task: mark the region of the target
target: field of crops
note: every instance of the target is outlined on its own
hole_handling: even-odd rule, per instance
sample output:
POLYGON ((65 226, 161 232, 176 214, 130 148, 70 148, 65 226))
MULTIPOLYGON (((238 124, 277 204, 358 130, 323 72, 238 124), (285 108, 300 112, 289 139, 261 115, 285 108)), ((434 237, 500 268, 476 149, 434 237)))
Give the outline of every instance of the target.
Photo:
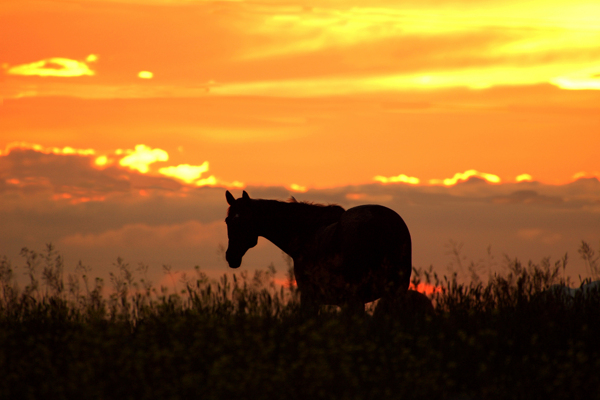
POLYGON ((298 294, 293 285, 285 288, 274 285, 272 269, 257 272, 254 276, 224 275, 219 282, 210 282, 201 272, 185 281, 185 288, 175 293, 164 288, 155 288, 138 278, 138 274, 120 259, 109 285, 88 278, 86 268, 80 265, 77 275, 64 276, 61 256, 51 247, 43 254, 24 249, 25 270, 30 274, 27 287, 15 284, 14 269, 6 258, 0 260, 0 399, 443 399, 559 399, 598 398, 600 394, 600 296, 597 291, 571 298, 548 288, 561 283, 566 261, 523 264, 517 260, 507 260, 506 274, 493 276, 487 283, 458 284, 456 277, 440 277, 428 271, 414 271, 413 283, 425 282, 441 289, 430 296, 436 308, 433 315, 406 310, 390 315, 351 316, 334 308, 323 308, 316 318, 303 317, 299 311, 298 294))

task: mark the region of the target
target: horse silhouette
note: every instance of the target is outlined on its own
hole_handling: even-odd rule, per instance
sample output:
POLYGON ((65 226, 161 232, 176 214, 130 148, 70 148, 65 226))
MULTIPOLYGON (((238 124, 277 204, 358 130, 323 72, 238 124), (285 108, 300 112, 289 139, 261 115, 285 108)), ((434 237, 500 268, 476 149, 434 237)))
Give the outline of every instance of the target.
POLYGON ((405 222, 395 211, 380 205, 363 205, 345 210, 337 205, 322 205, 296 201, 292 199, 286 202, 273 200, 253 199, 244 191, 241 198, 237 199, 227 190, 226 197, 229 207, 226 220, 229 244, 226 253, 226 260, 231 268, 239 268, 245 253, 257 244, 258 236, 265 237, 293 259, 295 277, 300 293, 302 313, 315 314, 320 305, 337 305, 364 313, 364 304, 379 299, 378 309, 386 309, 402 302, 409 286, 412 267, 411 260, 411 237, 405 222))

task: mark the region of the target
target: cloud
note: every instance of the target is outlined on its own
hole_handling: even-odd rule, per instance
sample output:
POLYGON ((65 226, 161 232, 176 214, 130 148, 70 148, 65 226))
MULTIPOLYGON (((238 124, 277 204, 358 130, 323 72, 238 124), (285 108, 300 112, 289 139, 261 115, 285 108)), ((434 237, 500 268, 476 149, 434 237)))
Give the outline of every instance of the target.
POLYGON ((107 197, 133 193, 136 196, 144 196, 153 191, 162 191, 166 195, 186 197, 192 189, 207 186, 219 186, 229 188, 243 188, 245 183, 238 181, 229 182, 218 179, 213 175, 201 179, 202 174, 208 171, 209 167, 208 161, 198 166, 186 164, 162 168, 150 174, 150 165, 156 162, 169 160, 167 152, 161 149, 153 149, 144 145, 137 145, 134 150, 119 149, 113 154, 99 155, 92 149, 45 147, 35 144, 16 142, 6 145, 6 150, 0 153, 0 192, 43 193, 54 201, 71 203, 106 201, 107 197))
MULTIPOLYGON (((199 179, 193 183, 197 186, 207 186, 216 185, 218 184, 217 179, 213 176, 212 175, 207 178, 199 179)), ((243 186, 243 184, 236 181, 236 182, 230 186, 237 187, 243 186)), ((230 185, 226 185, 224 186, 228 186, 230 185)))
POLYGON ((558 196, 540 195, 537 191, 531 190, 519 190, 504 196, 501 195, 493 198, 493 202, 500 204, 506 204, 510 203, 515 204, 536 204, 540 205, 545 204, 551 204, 558 205, 564 201, 564 199, 558 196))
POLYGON ((394 197, 389 194, 378 194, 356 193, 351 192, 346 194, 346 199, 355 202, 362 202, 378 204, 383 203, 388 203, 392 201, 394 197))
POLYGON ((376 176, 373 178, 374 180, 385 184, 388 183, 402 183, 415 184, 419 184, 420 182, 419 178, 414 177, 410 177, 406 175, 402 174, 398 175, 399 176, 385 177, 380 175, 376 176))
POLYGON ((125 166, 137 170, 142 173, 147 173, 149 170, 149 165, 161 161, 168 161, 169 157, 167 152, 161 149, 153 149, 143 144, 135 145, 135 150, 117 150, 117 154, 128 154, 119 161, 120 166, 125 166))
MULTIPOLYGON (((266 9, 261 23, 250 27, 253 33, 268 36, 278 35, 275 40, 247 55, 255 57, 304 52, 312 52, 330 47, 350 47, 359 43, 376 44, 388 38, 404 37, 417 34, 430 37, 445 36, 461 33, 475 34, 497 29, 523 35, 513 46, 496 46, 495 52, 521 51, 526 47, 531 50, 530 42, 537 42, 538 48, 549 45, 549 37, 553 37, 558 27, 564 41, 557 44, 564 47, 568 43, 591 46, 592 33, 598 29, 593 20, 582 14, 580 4, 568 10, 563 3, 561 8, 542 7, 534 2, 525 6, 514 3, 493 4, 488 2, 473 4, 462 4, 458 7, 436 1, 437 4, 398 4, 388 3, 377 6, 366 3, 342 7, 332 2, 321 7, 270 7, 266 9), (524 27, 536 28, 537 35, 525 34, 530 31, 519 31, 524 27), (514 18, 514 15, 536 15, 536 18, 514 18), (584 26, 591 32, 585 36, 580 33, 584 26), (580 35, 567 36, 572 29, 580 35), (586 37, 589 41, 582 43, 582 37, 586 37)), ((558 47, 555 40, 553 48, 558 47)))
MULTIPOLYGON (((10 75, 32 76, 51 77, 68 77, 91 76, 95 75, 95 71, 91 70, 86 62, 58 57, 54 57, 39 61, 21 65, 14 66, 7 69, 7 73, 10 75)), ((97 60, 97 56, 93 55, 89 55, 86 60, 89 63, 97 60)))
POLYGON ((531 175, 527 174, 520 174, 515 178, 516 182, 528 181, 532 181, 533 179, 531 175))
POLYGON ((440 179, 433 179, 428 182, 431 184, 442 184, 446 186, 456 185, 458 181, 466 181, 474 177, 482 178, 486 181, 493 183, 500 183, 500 178, 496 175, 477 171, 477 170, 472 169, 466 171, 463 173, 456 173, 452 178, 440 179))
MULTIPOLYGON (((219 179, 218 183, 220 186, 228 188, 234 188, 238 189, 246 187, 245 183, 238 181, 229 182, 220 180, 219 179)), ((214 177, 212 176, 206 179, 208 183, 204 183, 204 180, 200 180, 201 184, 199 184, 199 186, 208 185, 214 185, 217 183, 211 183, 214 177)))
POLYGON ((575 173, 572 178, 573 180, 577 180, 583 178, 600 178, 600 172, 596 171, 592 172, 581 171, 576 173, 575 173))
POLYGON ((197 166, 186 164, 181 164, 176 166, 164 167, 159 169, 159 172, 164 175, 177 178, 189 184, 193 183, 199 179, 201 175, 209 170, 209 165, 208 161, 206 161, 199 166, 197 166))
POLYGON ((215 88, 213 93, 228 95, 236 94, 299 97, 311 97, 404 91, 445 89, 459 87, 479 89, 508 85, 532 85, 553 82, 566 71, 578 70, 595 62, 597 25, 583 15, 576 15, 577 7, 564 12, 536 5, 521 6, 514 4, 496 5, 485 2, 485 6, 465 5, 458 8, 444 6, 443 13, 436 7, 408 4, 398 7, 388 4, 384 6, 337 7, 331 4, 320 8, 297 7, 270 7, 261 21, 248 27, 247 31, 264 39, 253 42, 261 44, 242 48, 236 61, 248 63, 253 71, 269 71, 268 75, 256 75, 248 79, 236 79, 215 88), (515 19, 513 15, 536 15, 536 18, 515 19))
MULTIPOLYGON (((585 181, 559 186, 528 182, 491 185, 481 180, 475 184, 462 183, 452 186, 383 185, 373 184, 294 192, 296 199, 327 203, 337 203, 347 208, 366 203, 381 204, 396 210, 409 226, 413 241, 413 264, 419 267, 434 265, 438 272, 444 273, 448 258, 446 245, 450 239, 464 243, 464 255, 476 261, 487 258, 486 248, 491 244, 499 261, 505 254, 525 260, 538 260, 545 256, 562 257, 567 250, 572 256, 571 274, 585 273, 585 266, 577 261, 577 247, 581 238, 594 243, 600 241, 597 228, 600 223, 600 209, 597 195, 600 185, 598 181, 585 181), (512 201, 497 202, 502 196, 512 201)), ((172 191, 148 191, 147 196, 139 196, 134 188, 118 196, 107 196, 106 201, 82 203, 58 202, 21 192, 10 200, 6 191, 0 191, 4 206, 0 213, 3 223, 0 233, 5 240, 0 245, 0 254, 16 254, 22 245, 41 248, 45 242, 53 242, 74 262, 80 258, 85 262, 108 268, 117 256, 125 257, 127 261, 152 263, 159 272, 161 263, 171 264, 180 269, 199 264, 213 271, 228 272, 217 251, 219 244, 226 245, 227 239, 223 221, 227 207, 223 187, 188 189, 182 186, 172 191)), ((259 248, 250 250, 244 261, 244 268, 264 267, 272 261, 278 270, 284 271, 286 267, 277 248, 263 239, 259 248)), ((252 197, 285 200, 291 195, 290 190, 283 187, 246 187, 252 197)), ((242 191, 235 191, 234 196, 239 197, 242 191)))
POLYGON ((0 158, 0 178, 14 182, 9 186, 4 186, 3 190, 37 193, 46 191, 55 194, 65 193, 77 197, 93 197, 111 193, 125 192, 131 188, 131 181, 120 172, 110 168, 100 171, 92 166, 92 156, 85 154, 54 152, 43 152, 28 148, 17 148, 13 147, 8 154, 3 154, 0 158))
POLYGON ((226 228, 222 221, 205 224, 194 220, 158 225, 151 225, 144 223, 130 223, 111 229, 96 233, 72 233, 53 242, 57 248, 63 252, 68 259, 75 260, 79 257, 84 264, 93 266, 92 276, 99 276, 106 279, 111 266, 118 256, 131 266, 143 263, 149 266, 148 275, 144 278, 154 282, 160 281, 164 274, 163 265, 171 265, 173 273, 193 271, 192 267, 198 266, 211 277, 218 277, 224 272, 225 262, 218 249, 226 240, 226 228))
MULTIPOLYGON (((188 164, 182 164, 175 166, 162 167, 157 171, 163 175, 175 178, 189 184, 196 186, 208 186, 221 185, 227 187, 243 187, 244 183, 237 181, 230 183, 219 180, 213 175, 206 178, 199 178, 202 174, 208 171, 210 162, 206 161, 201 165, 197 166, 188 164)), ((138 171, 144 174, 148 173, 150 169, 148 165, 158 162, 165 162, 169 160, 169 156, 167 152, 161 149, 153 149, 145 145, 141 144, 135 146, 135 150, 124 150, 120 149, 116 151, 116 155, 127 154, 126 156, 120 159, 119 164, 138 171)), ((101 156, 96 159, 95 163, 101 166, 106 164, 108 160, 101 156)))
POLYGON ((107 230, 100 233, 77 233, 62 238, 60 242, 66 245, 94 249, 109 249, 113 251, 119 251, 125 249, 146 249, 160 247, 168 249, 179 249, 183 247, 192 248, 202 245, 213 244, 216 248, 218 237, 217 232, 224 234, 224 224, 211 223, 206 225, 196 221, 187 221, 179 224, 163 225, 149 225, 142 223, 127 224, 116 229, 107 230))
POLYGON ((40 153, 49 154, 56 154, 71 155, 73 154, 85 156, 95 154, 95 150, 90 148, 86 149, 76 149, 69 146, 66 146, 62 148, 54 147, 45 147, 38 144, 34 144, 26 142, 9 142, 5 147, 4 151, 0 150, 0 156, 8 154, 13 150, 27 150, 25 149, 33 150, 40 153))
POLYGON ((154 75, 152 72, 148 71, 141 71, 138 73, 138 77, 142 79, 152 79, 154 75))
POLYGON ((206 160, 202 165, 198 166, 186 164, 181 164, 176 166, 164 167, 158 170, 161 174, 175 178, 184 181, 185 183, 197 186, 213 186, 219 184, 228 187, 244 187, 243 183, 236 181, 230 184, 221 181, 217 181, 216 177, 212 175, 206 178, 199 179, 201 175, 209 170, 209 164, 206 160))
MULTIPOLYGON (((227 241, 223 220, 227 209, 223 187, 198 187, 180 183, 168 177, 143 174, 115 163, 100 168, 95 164, 98 154, 81 155, 62 148, 56 151, 14 147, 0 158, 0 237, 0 253, 15 257, 22 246, 41 249, 48 242, 56 243, 72 263, 78 259, 108 268, 118 255, 132 262, 171 263, 181 268, 201 264, 215 271, 228 271, 217 253, 217 246, 227 241)), ((458 181, 453 185, 384 185, 376 183, 294 191, 282 186, 249 186, 245 188, 252 197, 285 200, 292 194, 299 200, 339 204, 346 208, 368 203, 384 205, 397 211, 407 223, 412 234, 415 266, 443 268, 448 262, 446 245, 450 239, 464 243, 465 255, 476 261, 487 257, 486 248, 492 245, 499 260, 506 254, 513 257, 538 260, 545 256, 562 257, 567 250, 572 256, 572 275, 585 274, 585 266, 577 261, 577 247, 582 239, 594 243, 600 242, 598 227, 600 223, 600 182, 595 178, 582 178, 567 185, 549 185, 532 181, 492 184, 472 173, 468 181, 458 181)), ((259 247, 250 251, 244 268, 263 267, 273 261, 280 272, 286 269, 279 250, 265 240, 259 247)), ((242 190, 236 189, 233 194, 240 198, 242 190)))
POLYGON ((135 169, 123 168, 113 159, 106 156, 96 156, 94 149, 84 149, 48 147, 25 143, 11 143, 0 155, 0 186, 0 192, 5 191, 28 193, 45 193, 55 200, 75 203, 84 201, 103 201, 109 196, 143 190, 161 190, 170 191, 180 189, 182 185, 174 180, 166 177, 145 175, 139 172, 153 156, 158 159, 163 156, 162 151, 147 151, 151 156, 144 158, 146 147, 138 148, 138 152, 129 151, 131 158, 124 164, 138 167, 135 169))
POLYGON ((545 231, 544 229, 534 228, 524 228, 517 231, 517 236, 520 238, 531 241, 539 241, 546 244, 553 244, 558 242, 562 239, 562 235, 560 233, 552 232, 545 231))
POLYGON ((305 192, 308 190, 306 186, 304 186, 297 184, 293 183, 291 184, 290 185, 290 189, 295 192, 305 192))
MULTIPOLYGON (((597 59, 597 23, 589 16, 597 14, 597 7, 577 3, 556 7, 536 2, 480 3, 431 1, 396 4, 388 1, 372 3, 361 1, 345 2, 327 1, 317 7, 302 1, 296 4, 199 2, 157 0, 148 4, 140 0, 132 0, 135 6, 126 6, 117 1, 103 8, 102 19, 85 7, 74 8, 59 4, 47 6, 47 18, 27 19, 26 23, 8 23, 0 30, 3 37, 20 37, 22 44, 9 49, 8 57, 23 57, 18 48, 27 49, 28 57, 39 57, 34 35, 22 34, 31 31, 45 33, 56 42, 65 42, 64 37, 78 36, 83 43, 93 43, 109 52, 104 56, 108 61, 102 70, 102 80, 99 85, 47 82, 34 88, 22 79, 11 87, 11 96, 73 95, 87 98, 160 97, 203 96, 212 93, 251 95, 265 93, 278 97, 326 96, 459 87, 480 88, 501 85, 526 85, 553 81, 594 65, 597 59), (206 37, 219 38, 194 52, 182 51, 182 43, 199 43, 206 37), (161 82, 139 80, 140 65, 161 76, 161 82), (147 39, 156 46, 138 46, 147 39), (220 85, 212 88, 211 81, 218 77, 220 85), (58 37, 55 26, 62 26, 58 37)), ((90 68, 91 58, 81 61, 65 58, 48 58, 29 65, 28 71, 94 73, 90 68), (62 62, 52 64, 51 60, 69 60, 73 68, 62 62)), ((14 6, 27 16, 27 6, 14 6)), ((577 79, 595 80, 592 74, 577 79)))
POLYGON ((594 67, 581 70, 568 74, 552 78, 550 82, 562 89, 571 90, 600 90, 600 66, 594 66, 594 67))
MULTIPOLYGON (((551 64, 536 63, 521 65, 516 61, 512 63, 494 61, 496 56, 489 60, 474 60, 470 57, 462 57, 461 65, 452 66, 445 62, 443 70, 432 60, 412 60, 414 65, 403 72, 393 72, 386 69, 382 71, 367 66, 358 70, 354 68, 344 74, 324 73, 320 76, 303 77, 299 76, 276 79, 259 77, 242 81, 238 80, 213 87, 210 92, 214 95, 229 96, 262 96, 294 98, 341 96, 395 93, 395 92, 445 90, 457 88, 466 88, 474 90, 481 90, 501 86, 528 86, 549 83, 555 84, 554 77, 562 71, 578 67, 571 62, 551 64), (364 73, 361 69, 369 70, 364 73)), ((390 60, 383 60, 382 64, 389 65, 390 60)))

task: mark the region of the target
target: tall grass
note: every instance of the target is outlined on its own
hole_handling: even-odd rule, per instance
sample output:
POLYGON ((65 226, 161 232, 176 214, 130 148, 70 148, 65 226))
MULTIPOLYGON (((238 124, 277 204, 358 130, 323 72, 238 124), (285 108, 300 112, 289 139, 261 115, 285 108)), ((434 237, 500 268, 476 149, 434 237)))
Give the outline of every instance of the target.
POLYGON ((52 245, 48 244, 43 253, 23 248, 21 254, 25 261, 25 272, 29 281, 22 289, 18 284, 12 264, 5 256, 0 259, 0 283, 2 287, 2 296, 0 300, 0 318, 23 319, 44 309, 48 311, 54 307, 63 308, 72 319, 83 320, 104 319, 108 321, 121 321, 134 325, 139 321, 165 311, 175 313, 194 312, 219 316, 244 314, 276 317, 284 312, 293 312, 298 308, 299 292, 291 282, 285 287, 276 285, 274 280, 276 272, 272 265, 263 270, 256 270, 251 277, 246 270, 239 274, 223 274, 219 280, 213 282, 196 266, 194 276, 182 275, 177 283, 169 265, 163 265, 164 273, 171 277, 172 290, 167 286, 154 287, 147 278, 148 266, 140 263, 135 269, 119 257, 113 265, 114 271, 110 273, 110 287, 105 287, 104 279, 96 278, 92 281, 89 276, 90 268, 79 262, 73 274, 64 275, 64 262, 62 257, 52 245))
MULTIPOLYGON (((65 273, 63 257, 50 244, 42 253, 23 248, 24 271, 29 281, 24 285, 17 285, 16 270, 5 256, 0 261, 0 375, 0 398, 195 399, 284 399, 449 398, 455 399, 552 398, 598 398, 600 361, 600 295, 595 292, 566 301, 561 293, 549 289, 554 285, 571 284, 565 278, 568 258, 525 263, 505 257, 505 273, 493 275, 485 282, 470 269, 471 283, 460 283, 456 273, 441 277, 431 269, 415 269, 411 280, 415 287, 424 282, 439 289, 429 296, 435 306, 435 314, 405 313, 390 315, 352 317, 325 306, 316 318, 304 318, 299 311, 299 293, 292 283, 284 287, 275 284, 275 268, 248 273, 225 275, 213 282, 198 268, 193 276, 175 277, 168 265, 162 268, 172 284, 157 288, 147 279, 148 267, 140 263, 136 268, 118 258, 108 283, 90 277, 90 269, 80 262, 74 273, 65 273)), ((589 245, 581 247, 580 254, 591 266, 596 259, 589 245)))

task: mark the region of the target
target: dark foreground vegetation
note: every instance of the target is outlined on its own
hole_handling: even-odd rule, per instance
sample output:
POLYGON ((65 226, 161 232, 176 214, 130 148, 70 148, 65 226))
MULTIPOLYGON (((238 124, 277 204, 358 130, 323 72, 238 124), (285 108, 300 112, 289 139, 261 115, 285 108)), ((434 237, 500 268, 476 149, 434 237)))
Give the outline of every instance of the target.
MULTIPOLYGON (((77 275, 63 276, 62 258, 50 247, 42 254, 23 249, 25 265, 17 270, 28 273, 29 284, 20 288, 14 281, 15 270, 5 257, 0 264, 0 399, 396 399, 591 399, 600 397, 600 296, 597 291, 571 298, 548 288, 562 283, 566 261, 521 264, 518 260, 507 260, 506 273, 491 277, 488 283, 459 284, 455 276, 444 278, 427 271, 414 271, 413 283, 427 282, 442 289, 431 296, 436 308, 435 315, 422 315, 408 311, 398 315, 354 317, 334 309, 323 309, 318 318, 301 318, 295 287, 285 289, 274 286, 272 270, 260 271, 251 277, 242 274, 210 283, 202 273, 181 280, 177 294, 164 288, 155 289, 143 279, 146 267, 131 268, 120 259, 106 289, 101 280, 88 280, 86 267, 79 265, 77 275)), ((586 263, 599 262, 588 246, 586 263)))

